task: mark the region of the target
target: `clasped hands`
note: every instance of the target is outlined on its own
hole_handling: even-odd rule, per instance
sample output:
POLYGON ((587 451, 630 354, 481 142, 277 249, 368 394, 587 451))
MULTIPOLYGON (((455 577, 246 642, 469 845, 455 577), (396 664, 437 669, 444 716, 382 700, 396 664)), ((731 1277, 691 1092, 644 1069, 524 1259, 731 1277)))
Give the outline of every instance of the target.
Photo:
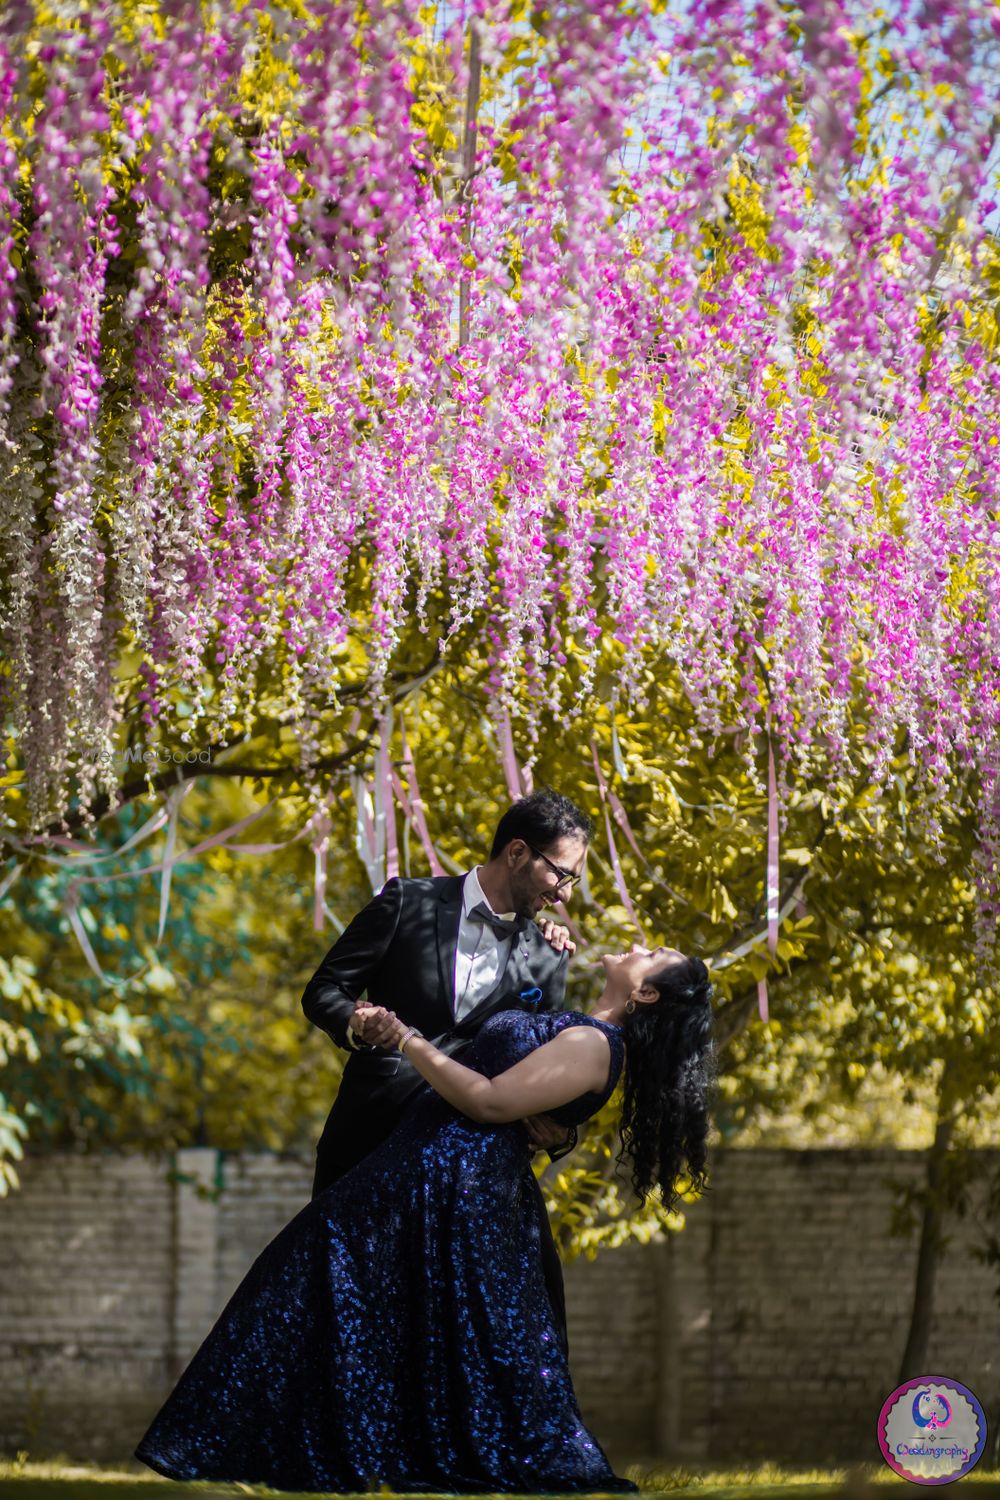
POLYGON ((391 1010, 381 1006, 375 1006, 360 1001, 355 1004, 349 1023, 356 1036, 365 1044, 391 1050, 396 1048, 404 1032, 408 1029, 391 1010))
MULTIPOLYGON (((395 1050, 410 1027, 386 1007, 370 1005, 359 1001, 355 1006, 348 1024, 362 1042, 388 1050, 395 1050)), ((523 1120, 533 1151, 544 1150, 548 1152, 566 1143, 567 1137, 566 1129, 544 1115, 527 1117, 523 1120)))

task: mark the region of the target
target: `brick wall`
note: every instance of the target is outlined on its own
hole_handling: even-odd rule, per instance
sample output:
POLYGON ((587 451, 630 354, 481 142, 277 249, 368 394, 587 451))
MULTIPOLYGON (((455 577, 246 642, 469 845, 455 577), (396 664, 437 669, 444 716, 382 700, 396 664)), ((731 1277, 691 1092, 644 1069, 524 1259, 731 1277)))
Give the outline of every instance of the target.
MULTIPOLYGON (((780 1458, 801 1464, 876 1458, 875 1427, 881 1404, 894 1386, 908 1330, 917 1238, 894 1238, 887 1233, 894 1189, 922 1180, 922 1152, 860 1150, 730 1151, 714 1155, 712 1190, 689 1216, 688 1227, 669 1246, 671 1298, 662 1346, 674 1368, 672 1401, 668 1392, 671 1379, 661 1365, 661 1404, 653 1449, 714 1460, 780 1458)), ((980 1195, 969 1220, 948 1219, 947 1232, 953 1237, 938 1275, 926 1374, 948 1374, 970 1387, 983 1402, 994 1439, 1000 1426, 1000 1319, 996 1274, 977 1262, 972 1252, 984 1213, 980 1195)), ((994 1169, 1000 1152, 977 1152, 981 1167, 994 1169)))
POLYGON ((24 1163, 21 1191, 0 1202, 0 1448, 10 1453, 20 1444, 63 1447, 80 1455, 119 1451, 121 1433, 134 1429, 153 1405, 169 1367, 173 1318, 175 1219, 173 1198, 165 1183, 165 1170, 137 1157, 34 1156, 24 1163))
MULTIPOLYGON (((893 1385, 906 1333, 916 1245, 887 1235, 893 1187, 920 1178, 920 1154, 879 1150, 715 1152, 711 1192, 689 1212, 686 1230, 662 1244, 632 1245, 566 1267, 572 1362, 581 1409, 614 1459, 846 1461, 876 1457, 874 1433, 879 1407, 893 1385)), ((34 1153, 23 1163, 21 1191, 0 1202, 0 1451, 126 1459, 146 1423, 260 1249, 309 1200, 311 1162, 269 1155, 223 1156, 207 1149, 160 1158, 34 1153)), ((984 1401, 994 1434, 1000 1424, 1000 1318, 992 1274, 971 1256, 976 1219, 948 1224, 954 1236, 939 1277, 928 1373, 950 1373, 984 1401)))

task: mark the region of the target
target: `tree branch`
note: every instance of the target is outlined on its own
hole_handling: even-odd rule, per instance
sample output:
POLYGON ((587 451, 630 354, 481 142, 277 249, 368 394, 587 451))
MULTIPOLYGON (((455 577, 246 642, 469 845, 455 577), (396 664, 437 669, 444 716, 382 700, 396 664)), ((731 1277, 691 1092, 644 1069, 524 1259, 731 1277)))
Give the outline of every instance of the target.
MULTIPOLYGON (((708 955, 709 961, 717 960, 733 953, 742 946, 753 943, 767 935, 766 921, 762 926, 763 917, 758 910, 744 927, 731 934, 723 945, 708 955)), ((797 874, 787 881, 778 898, 779 925, 791 908, 804 894, 804 886, 809 874, 808 867, 803 871, 801 867, 797 867, 797 874)))
MULTIPOLYGON (((60 821, 49 825, 38 837, 69 836, 116 813, 133 800, 146 794, 153 795, 199 777, 210 776, 266 779, 285 774, 301 774, 305 768, 291 763, 274 767, 218 762, 182 764, 168 767, 150 780, 141 776, 123 784, 115 802, 105 793, 85 808, 80 808, 60 821)), ((312 769, 319 772, 339 770, 369 746, 378 722, 374 719, 366 735, 350 743, 345 749, 313 763, 312 769)), ((391 702, 397 703, 424 684, 442 663, 438 651, 416 676, 404 679, 396 673, 399 685, 391 695, 391 702)), ((361 688, 345 689, 344 697, 357 694, 361 688)), ((228 747, 207 746, 210 752, 218 747, 223 754, 228 747)), ((0 848, 4 841, 0 835, 0 848)))
MULTIPOLYGON (((104 793, 86 808, 79 809, 58 823, 50 824, 41 834, 33 837, 70 836, 116 813, 135 799, 147 794, 153 796, 160 792, 200 777, 215 776, 266 778, 288 773, 301 774, 302 768, 290 763, 282 766, 262 767, 216 763, 172 765, 151 780, 140 776, 122 785, 119 796, 114 802, 104 793)), ((313 764, 316 770, 337 770, 370 744, 371 733, 365 738, 354 742, 345 750, 313 764)))
POLYGON ((714 1013, 714 1032, 716 1051, 720 1053, 729 1047, 732 1043, 748 1026, 757 1006, 757 998, 756 991, 748 991, 735 997, 714 1013))

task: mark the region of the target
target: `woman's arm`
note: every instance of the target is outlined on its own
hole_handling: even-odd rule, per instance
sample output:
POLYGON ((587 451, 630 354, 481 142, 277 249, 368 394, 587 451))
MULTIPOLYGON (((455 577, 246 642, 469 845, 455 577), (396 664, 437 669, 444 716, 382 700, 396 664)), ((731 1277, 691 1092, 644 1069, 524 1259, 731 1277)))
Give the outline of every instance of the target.
MULTIPOLYGON (((483 1123, 507 1123, 554 1109, 588 1092, 602 1090, 607 1083, 611 1052, 606 1037, 597 1028, 572 1025, 491 1080, 447 1056, 422 1037, 412 1036, 405 1044, 405 1054, 424 1079, 448 1102, 469 1117, 483 1123)), ((397 1048, 409 1028, 396 1018, 396 1030, 386 1044, 397 1048)), ((359 1007, 364 1014, 384 1013, 380 1007, 359 1007)))

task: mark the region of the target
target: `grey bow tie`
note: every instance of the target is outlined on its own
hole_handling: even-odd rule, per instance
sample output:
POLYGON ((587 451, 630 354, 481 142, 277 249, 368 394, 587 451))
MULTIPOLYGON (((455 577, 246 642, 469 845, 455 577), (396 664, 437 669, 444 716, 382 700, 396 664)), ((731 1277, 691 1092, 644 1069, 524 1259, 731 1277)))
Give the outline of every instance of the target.
POLYGON ((468 914, 470 919, 479 921, 490 927, 498 939, 513 937, 520 930, 524 923, 524 919, 516 915, 512 921, 495 914, 486 904, 481 902, 471 909, 468 914))

